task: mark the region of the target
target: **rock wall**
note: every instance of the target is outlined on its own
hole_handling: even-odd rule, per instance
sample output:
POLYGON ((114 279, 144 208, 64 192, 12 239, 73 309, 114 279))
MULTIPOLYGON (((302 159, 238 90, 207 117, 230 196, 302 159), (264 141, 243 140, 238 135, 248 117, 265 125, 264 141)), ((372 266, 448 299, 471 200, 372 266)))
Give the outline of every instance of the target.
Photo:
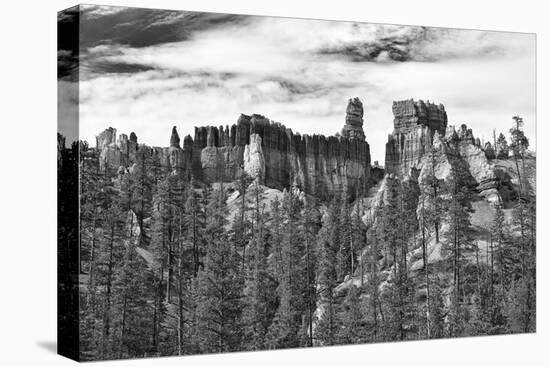
POLYGON ((223 127, 200 127, 195 129, 193 156, 193 165, 195 174, 199 175, 206 181, 229 181, 237 179, 243 171, 254 177, 259 177, 262 182, 269 187, 278 188, 297 186, 309 193, 319 190, 332 193, 337 192, 345 188, 351 193, 368 188, 370 180, 370 152, 369 145, 364 139, 317 135, 303 135, 295 133, 281 124, 269 120, 263 116, 255 114, 250 116, 241 115, 236 125, 223 127))
POLYGON ((363 106, 358 97, 350 100, 346 109, 346 118, 342 136, 304 135, 294 132, 280 123, 274 122, 258 114, 240 116, 233 126, 210 126, 196 127, 194 137, 186 136, 181 147, 177 129, 173 126, 169 148, 149 147, 137 144, 137 137, 132 133, 129 138, 122 134, 117 142, 115 129, 109 128, 97 136, 96 147, 100 153, 100 165, 115 168, 131 165, 136 159, 137 149, 147 150, 164 168, 185 170, 204 182, 231 181, 238 179, 244 172, 258 179, 267 186, 280 189, 296 186, 307 192, 337 193, 346 188, 351 195, 368 189, 371 184, 370 150, 363 131, 363 106))

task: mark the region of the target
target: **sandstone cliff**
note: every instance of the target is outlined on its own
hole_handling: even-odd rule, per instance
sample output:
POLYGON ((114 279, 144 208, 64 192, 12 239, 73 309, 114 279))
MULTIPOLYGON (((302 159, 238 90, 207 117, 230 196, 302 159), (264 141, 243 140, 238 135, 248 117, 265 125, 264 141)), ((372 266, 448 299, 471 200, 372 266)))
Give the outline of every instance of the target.
POLYGON ((169 148, 149 147, 137 144, 137 138, 133 132, 128 139, 123 133, 117 143, 116 130, 109 127, 97 137, 96 148, 100 153, 100 164, 102 168, 109 167, 116 169, 120 166, 127 166, 135 162, 137 149, 150 150, 150 154, 155 156, 161 167, 186 171, 205 182, 234 181, 246 173, 267 186, 280 189, 295 186, 309 193, 319 192, 323 195, 340 192, 345 189, 353 196, 359 192, 365 192, 371 185, 371 162, 369 145, 365 139, 363 128, 363 104, 357 97, 349 100, 346 110, 345 124, 341 136, 303 135, 294 132, 280 123, 274 122, 261 115, 242 115, 238 118, 237 123, 230 126, 210 126, 196 127, 194 137, 186 136, 181 147, 180 140, 176 127, 172 128, 169 148))
MULTIPOLYGON (((388 141, 386 145, 386 172, 402 177, 406 177, 420 170, 420 181, 428 174, 422 169, 428 165, 426 153, 433 151, 436 158, 436 175, 441 179, 447 179, 450 174, 452 166, 458 167, 465 175, 469 186, 474 187, 480 195, 492 204, 499 205, 503 203, 503 195, 507 200, 513 191, 509 176, 505 174, 494 165, 492 161, 496 156, 495 151, 489 142, 482 147, 480 140, 475 138, 473 132, 463 123, 458 129, 453 125, 448 125, 447 114, 443 105, 436 105, 429 102, 407 100, 393 103, 394 123, 394 130, 388 137, 388 141)), ((500 156, 505 156, 500 147, 500 156)))

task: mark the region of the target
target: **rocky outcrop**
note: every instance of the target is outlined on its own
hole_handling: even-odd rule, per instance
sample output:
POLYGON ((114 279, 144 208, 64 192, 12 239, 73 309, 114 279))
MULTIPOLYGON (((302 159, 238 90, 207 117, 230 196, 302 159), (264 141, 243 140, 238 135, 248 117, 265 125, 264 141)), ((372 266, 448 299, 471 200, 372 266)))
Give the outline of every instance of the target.
POLYGON ((180 138, 175 125, 172 129, 172 131, 170 139, 170 147, 179 148, 180 146, 180 138))
MULTIPOLYGON (((196 127, 194 137, 186 136, 183 142, 183 150, 180 146, 180 140, 176 127, 172 129, 169 148, 164 148, 140 146, 139 149, 146 149, 159 165, 174 170, 183 170, 191 174, 196 178, 205 182, 232 181, 238 179, 244 173, 259 179, 261 183, 273 188, 285 188, 296 187, 306 192, 337 193, 346 188, 351 195, 365 191, 371 184, 370 150, 363 131, 363 109, 361 101, 357 97, 349 101, 346 112, 346 119, 342 136, 304 135, 294 132, 280 123, 274 122, 261 115, 241 115, 233 126, 212 126, 196 127)), ((131 134, 129 139, 123 134, 116 144, 116 130, 109 128, 100 134, 97 139, 97 148, 100 152, 100 164, 112 167, 127 166, 134 162, 137 148, 137 136, 131 134)))
POLYGON ((107 147, 112 144, 116 144, 116 129, 109 127, 98 135, 96 138, 96 148, 100 151, 102 151, 107 147))
POLYGON ((419 181, 424 180, 428 174, 425 168, 434 163, 436 176, 441 179, 448 179, 451 174, 453 166, 464 173, 465 184, 476 189, 479 194, 489 202, 498 205, 502 204, 503 190, 507 190, 510 186, 505 177, 495 173, 495 168, 489 160, 496 156, 491 145, 487 143, 482 149, 480 140, 475 138, 472 130, 462 123, 457 130, 454 125, 448 125, 447 116, 444 106, 408 100, 395 102, 393 106, 394 118, 394 131, 388 138, 386 146, 386 171, 404 178, 420 170, 419 181), (433 158, 431 154, 428 163, 428 152, 433 152, 433 158))
POLYGON ((260 135, 256 134, 252 134, 250 138, 250 144, 246 145, 243 158, 243 164, 244 172, 251 177, 258 178, 261 182, 265 182, 265 161, 261 143, 262 141, 260 135))
POLYGON ((116 133, 116 129, 109 127, 98 135, 96 138, 96 148, 100 153, 99 157, 100 169, 104 170, 106 167, 116 171, 121 166, 126 167, 135 162, 138 149, 137 135, 132 132, 129 137, 125 134, 121 134, 117 141, 116 133))
POLYGON ((398 101, 393 103, 392 109, 394 116, 394 131, 388 137, 388 141, 386 145, 385 167, 387 172, 403 176, 409 175, 411 168, 418 168, 423 156, 431 147, 434 134, 437 133, 444 135, 447 127, 447 114, 443 105, 438 105, 420 100, 417 101, 411 100, 398 101))
POLYGON ((394 131, 396 130, 403 133, 412 129, 416 129, 419 125, 428 127, 430 131, 434 132, 437 131, 441 134, 444 134, 447 124, 447 114, 443 105, 439 103, 439 105, 421 100, 415 101, 412 99, 408 100, 393 102, 392 111, 394 115, 394 131))
POLYGON ((363 103, 357 97, 348 100, 348 104, 346 110, 346 118, 344 127, 342 130, 342 136, 345 138, 365 140, 365 135, 363 129, 363 103))
POLYGON ((194 173, 201 176, 206 181, 229 181, 237 179, 244 172, 255 177, 259 177, 266 186, 277 188, 287 188, 295 185, 307 192, 320 191, 334 193, 346 188, 353 194, 359 190, 364 190, 370 183, 370 151, 368 143, 364 139, 330 136, 297 134, 280 123, 274 122, 261 115, 240 115, 236 125, 224 127, 199 127, 195 129, 193 156, 194 173))

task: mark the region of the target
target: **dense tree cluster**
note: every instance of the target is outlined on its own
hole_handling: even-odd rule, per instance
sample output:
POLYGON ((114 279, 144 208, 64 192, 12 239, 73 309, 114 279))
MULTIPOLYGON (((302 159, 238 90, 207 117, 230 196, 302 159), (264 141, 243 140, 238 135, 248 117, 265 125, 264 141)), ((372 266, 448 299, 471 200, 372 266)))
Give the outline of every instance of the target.
POLYGON ((515 120, 511 145, 521 188, 511 216, 498 206, 491 228, 485 228, 487 247, 478 247, 479 231, 471 223, 473 193, 459 167, 452 170, 449 180, 439 180, 435 173, 436 149, 428 153, 426 176, 422 183, 412 178, 402 180, 387 175, 384 203, 375 216, 364 222, 362 199, 351 201, 352 195, 345 191, 331 198, 321 195, 306 195, 293 188, 268 201, 263 187, 246 175, 237 182, 206 185, 195 180, 189 172, 163 169, 153 157, 138 151, 137 163, 125 170, 100 169, 94 151, 81 144, 81 235, 80 326, 82 359, 87 360, 254 350, 534 331, 535 327, 535 200, 527 194, 524 155, 529 143, 521 131, 521 121, 515 120), (429 242, 441 243, 441 260, 430 261, 429 242), (229 212, 228 196, 238 190, 237 209, 229 212), (411 266, 421 258, 421 268, 411 266))

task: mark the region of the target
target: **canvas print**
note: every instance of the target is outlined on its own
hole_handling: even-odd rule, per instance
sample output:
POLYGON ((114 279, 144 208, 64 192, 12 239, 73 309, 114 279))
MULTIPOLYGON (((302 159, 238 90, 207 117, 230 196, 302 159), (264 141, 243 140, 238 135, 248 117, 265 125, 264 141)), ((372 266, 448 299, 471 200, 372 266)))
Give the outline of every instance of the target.
POLYGON ((535 34, 244 15, 87 5, 81 5, 58 13, 58 152, 59 354, 83 361, 266 350, 536 332, 536 189, 535 34))

